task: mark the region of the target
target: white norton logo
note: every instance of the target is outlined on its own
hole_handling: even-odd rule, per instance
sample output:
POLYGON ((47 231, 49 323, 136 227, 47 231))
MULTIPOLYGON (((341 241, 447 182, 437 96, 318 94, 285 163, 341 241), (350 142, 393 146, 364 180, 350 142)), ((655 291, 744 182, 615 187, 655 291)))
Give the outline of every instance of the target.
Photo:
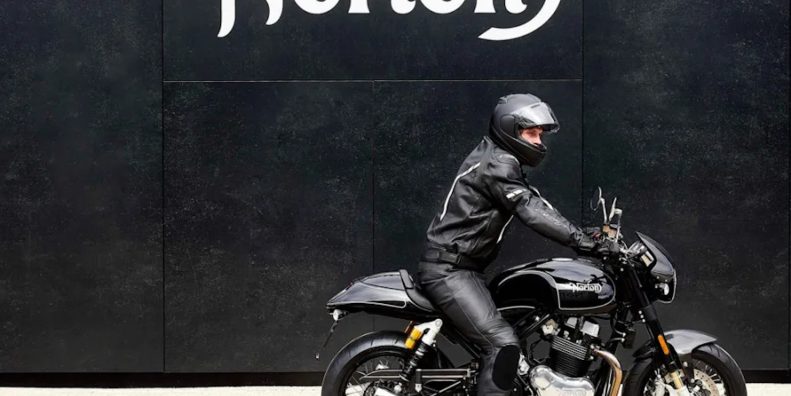
POLYGON ((593 284, 575 283, 571 283, 571 288, 573 292, 591 292, 600 293, 603 288, 601 284, 593 284))
MULTIPOLYGON (((480 39, 496 41, 510 40, 524 36, 536 30, 546 23, 553 15, 559 6, 560 0, 545 0, 544 4, 535 16, 527 22, 519 26, 511 28, 500 28, 492 27, 480 35, 480 39)), ((418 1, 430 11, 437 14, 449 14, 459 9, 466 0, 390 0, 393 11, 399 14, 407 14, 414 10, 418 1)), ((235 21, 235 6, 236 0, 222 0, 221 11, 221 25, 218 37, 225 37, 232 31, 235 21)), ((311 14, 322 14, 330 12, 341 0, 293 0, 301 9, 311 14)), ((269 9, 269 13, 266 25, 272 25, 279 21, 283 8, 283 0, 265 0, 269 9)), ((368 0, 350 0, 349 14, 369 14, 368 0)), ((476 0, 475 14, 495 14, 494 0, 476 0)), ((512 14, 522 14, 528 7, 522 2, 525 0, 504 0, 507 11, 512 14)))

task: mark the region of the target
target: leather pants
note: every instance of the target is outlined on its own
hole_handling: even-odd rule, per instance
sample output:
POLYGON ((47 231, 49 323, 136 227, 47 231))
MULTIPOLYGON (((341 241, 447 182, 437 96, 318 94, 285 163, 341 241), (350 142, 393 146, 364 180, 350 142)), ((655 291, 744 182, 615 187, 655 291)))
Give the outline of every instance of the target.
POLYGON ((496 307, 486 286, 484 275, 479 272, 458 268, 448 264, 440 263, 420 262, 415 278, 422 292, 452 323, 459 331, 483 349, 478 377, 477 394, 489 396, 508 395, 517 372, 520 354, 518 339, 509 323, 504 320, 496 307))

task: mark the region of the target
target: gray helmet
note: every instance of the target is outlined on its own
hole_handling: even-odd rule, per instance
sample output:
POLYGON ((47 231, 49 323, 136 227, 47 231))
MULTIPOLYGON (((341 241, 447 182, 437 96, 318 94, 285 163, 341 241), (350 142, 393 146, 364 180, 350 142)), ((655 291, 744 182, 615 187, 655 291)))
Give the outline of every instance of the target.
POLYGON ((542 144, 533 144, 519 137, 519 129, 540 126, 544 129, 544 133, 556 133, 559 129, 559 124, 551 108, 537 97, 531 94, 512 94, 500 98, 494 110, 490 123, 489 135, 499 146, 517 157, 520 163, 535 167, 540 163, 546 154, 547 148, 542 144))

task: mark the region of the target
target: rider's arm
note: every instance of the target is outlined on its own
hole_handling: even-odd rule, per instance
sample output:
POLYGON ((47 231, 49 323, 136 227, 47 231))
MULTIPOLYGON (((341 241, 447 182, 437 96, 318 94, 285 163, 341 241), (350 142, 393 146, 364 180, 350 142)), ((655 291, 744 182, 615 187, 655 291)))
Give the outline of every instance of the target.
POLYGON ((489 162, 483 172, 489 192, 494 201, 519 218, 521 222, 540 234, 569 247, 588 250, 593 248, 593 242, 580 228, 573 224, 564 217, 535 190, 528 186, 522 178, 522 173, 516 158, 507 154, 496 155, 489 162))

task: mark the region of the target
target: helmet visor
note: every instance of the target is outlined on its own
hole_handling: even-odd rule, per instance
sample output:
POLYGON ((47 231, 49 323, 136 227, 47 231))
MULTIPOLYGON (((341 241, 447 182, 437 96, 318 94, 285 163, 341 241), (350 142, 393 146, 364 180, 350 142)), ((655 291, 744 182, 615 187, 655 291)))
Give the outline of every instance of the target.
POLYGON ((547 133, 553 133, 559 131, 559 124, 554 114, 549 106, 545 102, 541 102, 522 107, 513 112, 514 115, 519 126, 524 128, 538 126, 542 126, 546 134, 547 133))

